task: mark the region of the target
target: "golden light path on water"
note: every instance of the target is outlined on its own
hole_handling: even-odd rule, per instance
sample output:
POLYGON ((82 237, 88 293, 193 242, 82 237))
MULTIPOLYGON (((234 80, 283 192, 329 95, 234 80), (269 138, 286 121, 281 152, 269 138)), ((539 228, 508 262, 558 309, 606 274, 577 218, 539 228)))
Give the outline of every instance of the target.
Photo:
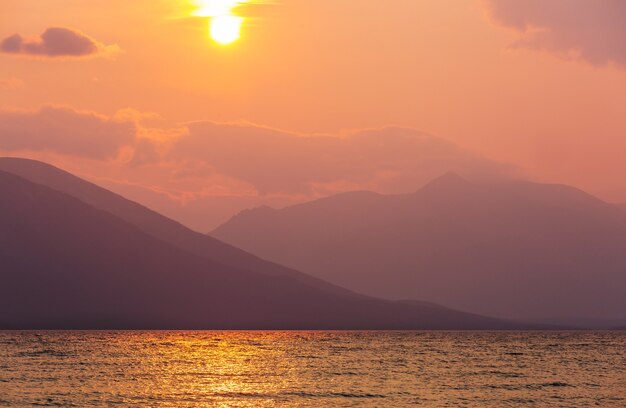
POLYGON ((209 27, 209 33, 211 38, 216 42, 222 45, 227 45, 232 43, 239 39, 241 35, 241 29, 245 18, 236 14, 236 9, 240 6, 252 0, 193 0, 195 8, 193 12, 194 16, 210 18, 209 27))
POLYGON ((626 334, 618 332, 221 332, 53 332, 17 332, 0 332, 0 407, 51 406, 104 407, 114 406, 151 407, 301 407, 357 406, 488 407, 525 406, 533 407, 595 406, 624 408, 626 401, 624 381, 626 334))

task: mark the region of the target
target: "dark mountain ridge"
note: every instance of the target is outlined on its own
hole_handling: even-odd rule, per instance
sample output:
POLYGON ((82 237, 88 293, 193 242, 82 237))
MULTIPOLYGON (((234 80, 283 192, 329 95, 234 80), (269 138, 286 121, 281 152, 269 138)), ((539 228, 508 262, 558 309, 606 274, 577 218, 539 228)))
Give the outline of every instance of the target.
POLYGON ((179 248, 238 269, 248 270, 273 276, 288 276, 331 292, 350 294, 350 292, 321 280, 274 263, 266 261, 214 238, 194 231, 146 207, 46 163, 29 159, 6 157, 0 157, 0 170, 17 175, 34 183, 40 184, 74 197, 98 209, 104 210, 141 229, 147 233, 179 248))
POLYGON ((278 210, 251 210, 241 213, 214 231, 213 236, 257 255, 365 294, 392 299, 419 299, 477 313, 510 318, 531 318, 620 319, 626 317, 626 225, 626 212, 572 187, 519 181, 503 181, 479 184, 468 181, 454 174, 447 174, 411 194, 389 196, 369 193, 346 193, 278 210))
POLYGON ((64 193, 33 183, 13 174, 0 171, 0 279, 0 328, 5 329, 459 329, 536 328, 545 326, 514 323, 436 307, 385 301, 355 294, 348 295, 312 286, 290 276, 274 276, 236 268, 184 250, 158 238, 106 211, 98 209, 64 193))

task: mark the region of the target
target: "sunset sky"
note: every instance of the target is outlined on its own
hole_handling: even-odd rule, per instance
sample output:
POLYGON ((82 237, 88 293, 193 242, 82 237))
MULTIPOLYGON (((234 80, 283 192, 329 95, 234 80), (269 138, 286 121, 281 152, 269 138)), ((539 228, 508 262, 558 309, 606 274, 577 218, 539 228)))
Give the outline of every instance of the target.
POLYGON ((434 177, 451 170, 472 177, 520 177, 574 185, 612 202, 626 202, 626 2, 622 0, 321 0, 195 0, 0 0, 0 154, 42 159, 141 202, 205 233, 241 209, 262 204, 280 206, 343 191, 363 189, 389 193, 412 192, 434 177))

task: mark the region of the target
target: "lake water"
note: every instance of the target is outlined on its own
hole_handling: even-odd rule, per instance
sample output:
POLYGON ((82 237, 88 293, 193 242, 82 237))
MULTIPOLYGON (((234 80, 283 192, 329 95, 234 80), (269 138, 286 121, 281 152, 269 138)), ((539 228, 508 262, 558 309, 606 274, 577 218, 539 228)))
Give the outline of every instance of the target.
POLYGON ((558 407, 626 407, 626 333, 620 332, 235 332, 0 332, 0 407, 40 406, 135 406, 161 407, 252 406, 356 406, 497 407, 515 406, 558 407))

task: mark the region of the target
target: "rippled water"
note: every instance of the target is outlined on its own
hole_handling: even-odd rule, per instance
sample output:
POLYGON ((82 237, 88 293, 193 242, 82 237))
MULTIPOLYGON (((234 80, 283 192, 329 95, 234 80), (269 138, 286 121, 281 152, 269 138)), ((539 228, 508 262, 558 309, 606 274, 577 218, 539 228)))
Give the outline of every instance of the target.
POLYGON ((225 406, 407 406, 491 406, 626 407, 626 332, 564 332, 560 333, 522 332, 0 332, 0 406, 157 406, 180 407, 225 406))

